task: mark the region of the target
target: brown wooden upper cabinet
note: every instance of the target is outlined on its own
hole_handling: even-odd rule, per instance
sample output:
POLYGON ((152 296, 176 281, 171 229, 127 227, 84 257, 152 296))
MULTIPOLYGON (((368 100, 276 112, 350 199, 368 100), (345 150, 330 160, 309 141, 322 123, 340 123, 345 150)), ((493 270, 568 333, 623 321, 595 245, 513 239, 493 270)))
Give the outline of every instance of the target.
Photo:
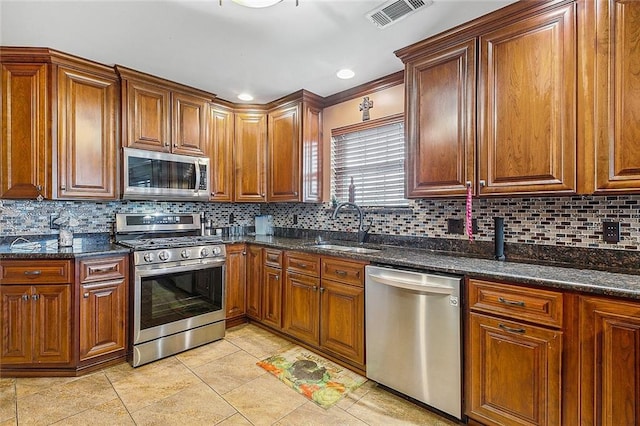
POLYGON ((586 0, 580 4, 585 12, 583 21, 596 24, 585 27, 585 46, 595 46, 595 51, 589 50, 585 52, 585 66, 581 73, 594 89, 593 96, 587 91, 583 99, 586 113, 581 122, 586 123, 585 133, 588 141, 584 157, 584 178, 585 192, 610 193, 639 192, 640 188, 640 75, 638 71, 640 52, 640 2, 621 0, 586 0))
POLYGON ((119 112, 119 80, 112 68, 46 48, 24 48, 2 47, 0 53, 2 72, 2 146, 0 150, 0 198, 116 199, 118 195, 117 157, 119 112))
POLYGON ((244 202, 266 202, 266 154, 267 120, 266 112, 260 111, 243 111, 235 113, 235 201, 244 202))
POLYGON ((462 195, 470 183, 477 195, 535 194, 542 193, 574 193, 576 189, 575 167, 576 159, 576 54, 575 5, 571 2, 520 2, 480 19, 473 25, 434 37, 395 52, 405 62, 407 111, 407 196, 411 198, 462 195))
POLYGON ((234 167, 234 142, 235 138, 234 125, 234 113, 231 108, 220 104, 209 104, 208 123, 209 145, 208 150, 211 164, 215 165, 211 171, 211 190, 210 201, 230 202, 234 201, 235 172, 234 167))
POLYGON ((321 98, 309 92, 301 91, 274 102, 271 109, 267 112, 260 110, 236 110, 235 119, 235 201, 264 202, 322 202, 322 117, 321 98))
POLYGON ((149 150, 171 152, 177 154, 200 156, 207 156, 207 115, 208 105, 215 95, 175 83, 117 65, 116 69, 122 80, 122 124, 123 146, 149 150))

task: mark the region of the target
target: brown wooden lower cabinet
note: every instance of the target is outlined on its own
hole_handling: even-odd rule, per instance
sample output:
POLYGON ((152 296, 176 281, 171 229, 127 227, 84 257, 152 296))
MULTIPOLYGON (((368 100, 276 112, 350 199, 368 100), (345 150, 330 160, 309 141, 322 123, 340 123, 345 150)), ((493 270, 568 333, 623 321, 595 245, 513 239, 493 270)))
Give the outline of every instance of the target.
POLYGON ((581 380, 580 392, 581 396, 580 407, 581 425, 640 425, 640 303, 599 297, 582 296, 579 301, 579 328, 581 347, 581 364, 580 368, 581 380))
POLYGON ((233 244, 226 246, 226 287, 225 304, 227 325, 236 325, 238 317, 242 320, 246 313, 246 257, 247 253, 245 244, 233 244))
POLYGON ((246 312, 248 317, 259 321, 262 317, 262 289, 263 263, 262 248, 258 246, 247 245, 246 274, 246 312))
POLYGON ((0 321, 2 332, 0 367, 3 376, 76 375, 81 371, 89 371, 111 362, 124 360, 127 348, 128 270, 128 255, 88 257, 76 260, 38 260, 12 259, 0 261, 0 321))
POLYGON ((13 285, 6 283, 0 284, 2 336, 2 344, 0 356, 0 365, 4 368, 17 365, 25 366, 52 365, 65 366, 71 362, 71 284, 13 285))
POLYGON ((489 425, 509 424, 520 425, 560 425, 562 332, 478 314, 471 313, 469 320, 469 337, 470 345, 466 355, 471 365, 468 378, 469 394, 467 412, 470 417, 489 425))
POLYGON ((308 343, 318 344, 319 339, 320 313, 320 301, 319 297, 320 281, 318 277, 309 276, 301 274, 287 272, 284 293, 285 306, 283 331, 308 343))
POLYGON ((262 322, 277 329, 282 329, 282 306, 283 288, 282 269, 269 266, 265 266, 263 270, 262 295, 263 302, 262 307, 262 322))

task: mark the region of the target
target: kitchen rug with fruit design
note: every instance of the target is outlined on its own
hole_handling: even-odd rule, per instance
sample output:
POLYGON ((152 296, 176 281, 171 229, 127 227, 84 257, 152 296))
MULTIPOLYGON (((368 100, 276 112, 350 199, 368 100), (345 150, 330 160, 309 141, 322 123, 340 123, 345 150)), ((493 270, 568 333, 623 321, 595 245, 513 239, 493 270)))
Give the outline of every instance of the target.
POLYGON ((257 365, 269 372, 285 383, 323 408, 328 408, 340 400, 350 392, 362 385, 367 379, 303 348, 296 347, 258 362, 257 365))

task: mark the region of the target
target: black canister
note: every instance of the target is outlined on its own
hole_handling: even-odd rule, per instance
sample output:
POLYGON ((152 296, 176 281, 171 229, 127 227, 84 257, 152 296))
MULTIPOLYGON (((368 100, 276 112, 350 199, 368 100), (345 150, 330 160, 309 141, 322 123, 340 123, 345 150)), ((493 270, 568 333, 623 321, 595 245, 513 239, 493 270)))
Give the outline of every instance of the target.
POLYGON ((494 257, 496 260, 505 261, 504 248, 504 217, 494 217, 494 257))

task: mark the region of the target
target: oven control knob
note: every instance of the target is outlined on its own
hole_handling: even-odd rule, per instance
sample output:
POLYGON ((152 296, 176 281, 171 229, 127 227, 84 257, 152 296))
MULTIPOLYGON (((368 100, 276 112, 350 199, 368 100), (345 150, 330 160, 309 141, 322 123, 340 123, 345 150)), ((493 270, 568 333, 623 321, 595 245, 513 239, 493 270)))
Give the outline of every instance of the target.
POLYGON ((200 253, 201 257, 208 257, 210 254, 209 249, 205 247, 206 248, 202 248, 200 253))
POLYGON ((161 251, 158 255, 158 256, 161 261, 165 261, 168 260, 169 256, 169 253, 166 251, 161 251))
POLYGON ((145 253, 143 257, 144 261, 149 263, 153 261, 154 259, 153 253, 145 253))
POLYGON ((220 255, 221 253, 221 249, 218 247, 213 247, 213 249, 212 250, 214 255, 220 255))
POLYGON ((181 257, 186 259, 190 257, 190 251, 186 249, 185 249, 181 251, 181 257))

